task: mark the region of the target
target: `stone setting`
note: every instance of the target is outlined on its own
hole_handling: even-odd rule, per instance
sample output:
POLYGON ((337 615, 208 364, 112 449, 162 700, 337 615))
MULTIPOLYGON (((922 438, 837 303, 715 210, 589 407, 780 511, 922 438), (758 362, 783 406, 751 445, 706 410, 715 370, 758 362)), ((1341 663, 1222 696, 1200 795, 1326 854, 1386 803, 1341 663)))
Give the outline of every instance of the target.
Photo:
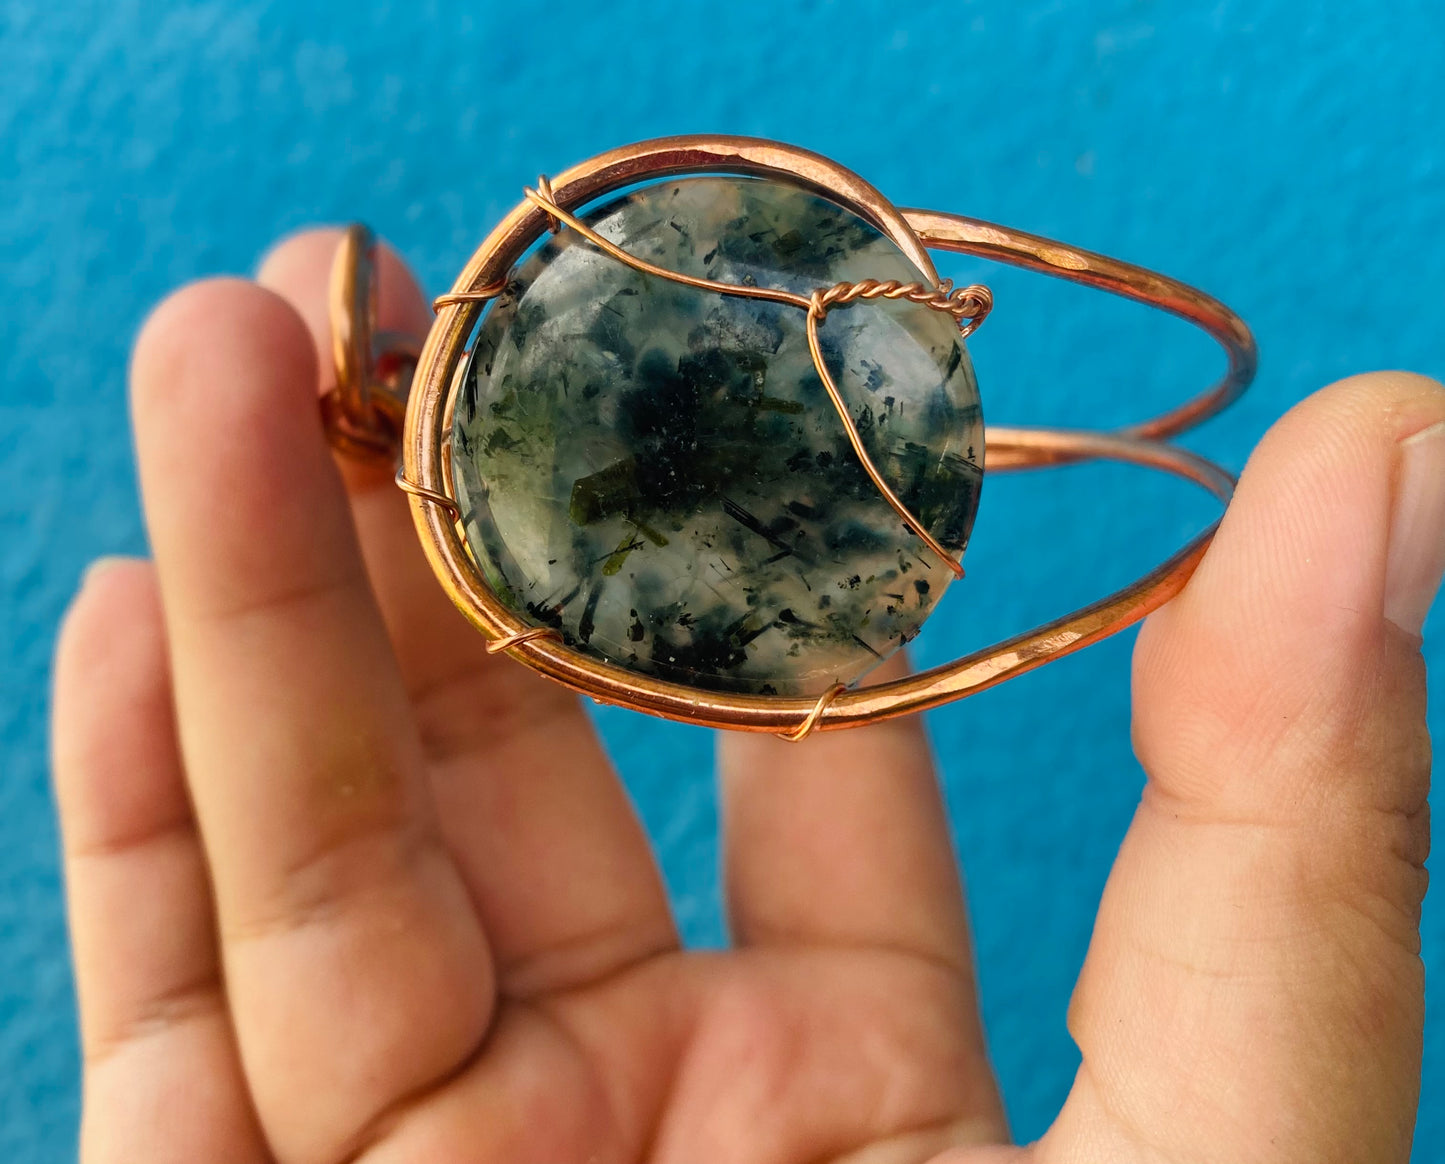
MULTIPOLYGON (((634 270, 565 228, 524 260, 482 321, 457 402, 452 437, 454 489, 462 509, 468 547, 489 586, 525 623, 555 627, 568 645, 621 666, 692 687, 759 694, 816 695, 838 682, 851 683, 916 634, 953 575, 908 529, 867 477, 811 363, 800 309, 687 287, 634 270)), ((874 462, 909 509, 952 554, 967 544, 982 480, 983 426, 971 362, 952 319, 919 303, 872 300, 831 311, 819 330, 823 354, 874 462)), ((802 293, 845 280, 924 278, 894 243, 856 213, 776 178, 692 177, 649 185, 579 216, 598 233, 642 259, 687 274, 802 293)))

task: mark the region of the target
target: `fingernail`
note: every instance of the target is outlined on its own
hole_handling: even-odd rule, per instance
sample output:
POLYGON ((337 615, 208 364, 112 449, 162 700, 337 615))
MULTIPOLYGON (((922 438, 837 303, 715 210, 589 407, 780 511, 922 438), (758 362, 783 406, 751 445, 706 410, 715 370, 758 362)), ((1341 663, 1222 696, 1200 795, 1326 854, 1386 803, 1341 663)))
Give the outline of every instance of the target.
POLYGON ((84 570, 81 581, 82 588, 90 584, 103 574, 118 566, 142 560, 135 557, 122 555, 108 555, 99 558, 91 562, 84 570))
POLYGON ((1386 618, 1410 634, 1419 634, 1445 574, 1445 421, 1429 427, 1401 442, 1390 531, 1385 587, 1384 611, 1386 618))

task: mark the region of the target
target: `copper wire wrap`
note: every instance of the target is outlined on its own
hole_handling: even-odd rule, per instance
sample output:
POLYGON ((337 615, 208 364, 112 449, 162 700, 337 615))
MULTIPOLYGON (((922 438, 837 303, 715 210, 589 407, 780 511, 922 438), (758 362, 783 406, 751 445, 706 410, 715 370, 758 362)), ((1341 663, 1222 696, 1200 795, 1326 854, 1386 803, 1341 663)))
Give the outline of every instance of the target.
POLYGON ((461 520, 461 509, 456 501, 443 493, 426 488, 406 478, 404 468, 399 468, 395 476, 395 485, 404 492, 447 510, 455 520, 461 520))
POLYGON ((823 693, 796 729, 775 733, 782 739, 791 743, 799 743, 811 735, 830 704, 848 689, 842 684, 836 684, 823 693))
MULTIPOLYGON (((456 501, 443 493, 421 486, 407 478, 404 467, 398 469, 395 479, 397 487, 409 495, 448 511, 456 521, 461 521, 461 510, 456 501)), ((485 649, 488 654, 499 654, 526 643, 543 638, 561 639, 560 633, 552 627, 530 627, 500 637, 488 643, 485 649)))
POLYGON ((502 294, 507 285, 507 279, 502 279, 485 287, 469 292, 442 294, 433 300, 432 307, 434 314, 446 307, 464 303, 483 303, 502 294))
MULTIPOLYGON (((1149 468, 1192 482, 1227 503, 1234 483, 1229 473, 1208 461, 1165 442, 1223 410, 1247 388, 1257 367, 1254 340, 1242 320, 1219 301, 1184 284, 1138 266, 996 224, 938 211, 897 208, 862 178, 827 158, 783 143, 725 135, 692 135, 636 143, 601 154, 542 181, 496 225, 459 275, 451 292, 436 299, 437 318, 417 363, 401 441, 404 469, 398 481, 407 492, 424 552, 447 594, 495 650, 600 702, 707 727, 759 731, 794 739, 922 711, 974 694, 1115 634, 1165 603, 1182 589, 1202 559, 1219 523, 1211 524, 1142 578, 1080 609, 926 671, 866 687, 833 687, 820 698, 744 694, 696 688, 636 671, 568 645, 553 627, 528 626, 490 590, 467 545, 451 491, 451 420, 467 365, 467 347, 486 303, 503 292, 514 266, 545 233, 569 225, 633 268, 723 294, 770 299, 805 310, 812 335, 828 312, 870 298, 907 298, 952 315, 965 335, 987 316, 993 299, 983 287, 953 288, 939 279, 929 251, 943 250, 1002 263, 1108 292, 1174 315, 1202 329, 1222 347, 1227 367, 1211 386, 1170 409, 1115 432, 987 426, 985 460, 988 473, 1038 469, 1098 458, 1149 468), (716 283, 657 268, 598 238, 568 212, 629 186, 684 174, 720 173, 775 179, 810 188, 864 218, 898 246, 926 280, 912 285, 866 280, 816 290, 810 295, 716 283)), ((851 420, 833 399, 841 421, 853 432, 851 420)), ((831 379, 815 355, 825 389, 831 379)))
POLYGON ((534 627, 509 634, 488 643, 485 650, 491 655, 507 651, 526 643, 540 639, 549 638, 560 641, 562 637, 558 631, 550 627, 534 627))
POLYGON ((566 224, 604 252, 636 270, 677 283, 730 296, 767 300, 801 308, 807 315, 807 341, 815 369, 844 428, 853 449, 874 486, 904 523, 959 579, 965 575, 961 563, 938 542, 895 493, 873 461, 843 397, 823 357, 818 331, 830 308, 874 298, 907 299, 951 316, 965 335, 974 330, 992 308, 992 296, 986 287, 974 286, 954 291, 951 284, 902 283, 869 279, 853 283, 840 283, 804 296, 779 289, 733 284, 678 273, 638 258, 608 240, 551 201, 541 190, 526 188, 523 195, 552 218, 566 224))
POLYGON ((546 174, 540 174, 537 180, 536 192, 544 209, 550 207, 548 214, 549 228, 554 235, 561 232, 564 218, 556 212, 551 183, 546 174))

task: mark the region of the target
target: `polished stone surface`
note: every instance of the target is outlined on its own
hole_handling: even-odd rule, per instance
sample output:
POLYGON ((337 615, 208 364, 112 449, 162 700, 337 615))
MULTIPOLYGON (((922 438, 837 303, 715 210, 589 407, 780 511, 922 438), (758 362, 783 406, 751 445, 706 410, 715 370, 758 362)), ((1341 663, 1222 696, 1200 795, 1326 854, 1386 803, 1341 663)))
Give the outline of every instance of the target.
MULTIPOLYGON (((744 692, 814 694, 856 679, 915 635, 953 576, 905 526, 867 477, 816 374, 806 344, 805 313, 796 307, 703 291, 636 271, 566 228, 521 263, 510 286, 484 318, 454 418, 455 484, 471 549, 491 587, 528 623, 557 626, 570 644, 632 669, 693 686, 744 692)), ((961 553, 968 539, 982 478, 983 427, 971 364, 952 318, 918 304, 877 301, 833 309, 820 328, 824 355, 874 462, 905 503, 950 552, 961 553)), ((588 224, 630 253, 682 273, 801 292, 864 278, 919 280, 921 275, 892 242, 849 210, 787 183, 738 177, 695 177, 645 187, 586 214, 588 224)))

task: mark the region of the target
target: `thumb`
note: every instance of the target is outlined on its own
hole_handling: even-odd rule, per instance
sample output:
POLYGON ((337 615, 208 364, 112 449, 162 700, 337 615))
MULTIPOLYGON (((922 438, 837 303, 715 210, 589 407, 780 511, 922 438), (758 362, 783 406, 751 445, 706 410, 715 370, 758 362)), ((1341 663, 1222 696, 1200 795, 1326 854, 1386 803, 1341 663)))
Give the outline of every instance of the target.
POLYGON ((1069 1020, 1084 1061, 1064 1112, 1038 1149, 1040 1160, 1152 1160, 1272 1164, 1407 1161, 1419 1092, 1424 1000, 1418 924, 1427 879, 1429 754, 1419 630, 1445 566, 1445 389, 1431 381, 1403 374, 1377 374, 1342 382, 1299 405, 1270 432, 1252 458, 1217 539, 1187 590, 1145 624, 1135 657, 1135 743, 1149 782, 1108 884, 1069 1020))

